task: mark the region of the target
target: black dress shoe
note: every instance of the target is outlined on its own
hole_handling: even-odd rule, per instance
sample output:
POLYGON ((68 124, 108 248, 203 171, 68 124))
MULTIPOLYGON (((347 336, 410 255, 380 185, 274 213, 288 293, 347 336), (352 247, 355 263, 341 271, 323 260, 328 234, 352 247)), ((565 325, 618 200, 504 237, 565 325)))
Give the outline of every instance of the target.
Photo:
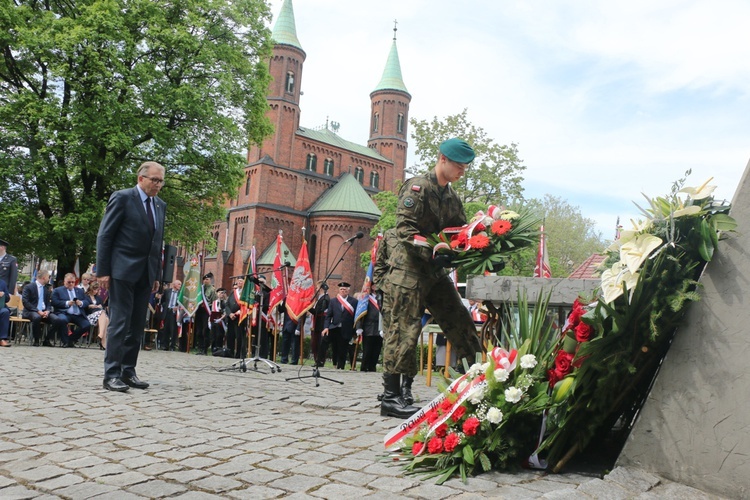
POLYGON ((108 390, 112 391, 121 392, 126 392, 129 388, 123 381, 118 378, 107 378, 109 379, 104 379, 103 383, 103 387, 108 390))
POLYGON ((42 344, 43 346, 48 347, 53 347, 53 344, 48 340, 44 340, 42 344))
POLYGON ((129 377, 122 377, 122 382, 128 386, 139 389, 145 389, 149 387, 149 383, 139 380, 137 376, 133 375, 135 376, 129 377))

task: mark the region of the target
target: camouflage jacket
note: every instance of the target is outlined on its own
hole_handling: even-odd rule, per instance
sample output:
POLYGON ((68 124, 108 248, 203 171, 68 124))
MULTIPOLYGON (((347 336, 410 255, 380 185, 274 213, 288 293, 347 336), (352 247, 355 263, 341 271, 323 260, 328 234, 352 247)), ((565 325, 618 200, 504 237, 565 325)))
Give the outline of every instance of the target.
POLYGON ((408 179, 400 189, 396 219, 397 223, 396 228, 398 243, 390 252, 389 263, 392 269, 400 272, 392 272, 391 282, 411 286, 420 275, 441 276, 447 271, 432 264, 432 250, 425 238, 438 233, 444 228, 464 225, 466 221, 462 203, 450 184, 443 188, 439 186, 434 170, 424 174, 408 179))

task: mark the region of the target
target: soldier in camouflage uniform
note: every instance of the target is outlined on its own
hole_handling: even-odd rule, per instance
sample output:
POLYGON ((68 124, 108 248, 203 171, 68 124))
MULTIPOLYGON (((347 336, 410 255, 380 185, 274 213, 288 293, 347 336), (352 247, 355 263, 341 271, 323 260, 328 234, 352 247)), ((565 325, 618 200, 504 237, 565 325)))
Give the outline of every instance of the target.
POLYGON ((383 313, 387 327, 384 342, 384 394, 381 404, 381 414, 404 418, 411 416, 418 408, 408 405, 401 396, 411 394, 411 383, 417 372, 416 347, 421 330, 421 318, 426 307, 455 349, 460 359, 466 357, 471 363, 482 349, 474 324, 445 268, 450 266, 450 257, 442 255, 433 258, 431 247, 425 238, 447 227, 460 226, 467 222, 461 201, 449 183, 460 180, 475 155, 473 149, 465 141, 455 138, 441 143, 437 164, 430 172, 407 180, 400 190, 397 212, 397 243, 391 248, 388 262, 390 269, 385 279, 383 313))

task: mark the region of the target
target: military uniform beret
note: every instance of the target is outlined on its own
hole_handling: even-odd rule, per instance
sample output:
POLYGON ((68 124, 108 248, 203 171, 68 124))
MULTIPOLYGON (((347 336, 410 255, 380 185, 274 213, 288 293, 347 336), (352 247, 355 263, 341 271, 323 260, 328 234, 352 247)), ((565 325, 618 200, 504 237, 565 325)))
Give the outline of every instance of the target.
POLYGON ((450 160, 457 163, 467 164, 473 161, 476 155, 472 147, 464 140, 457 138, 451 138, 440 144, 439 151, 450 160))

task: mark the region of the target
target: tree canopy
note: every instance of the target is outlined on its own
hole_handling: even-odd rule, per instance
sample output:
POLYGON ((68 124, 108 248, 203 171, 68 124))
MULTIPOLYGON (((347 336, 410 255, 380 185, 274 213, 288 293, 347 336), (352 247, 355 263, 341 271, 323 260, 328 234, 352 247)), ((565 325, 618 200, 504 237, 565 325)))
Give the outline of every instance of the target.
POLYGON ((241 153, 251 143, 258 143, 273 130, 265 117, 270 49, 269 8, 262 0, 159 2, 151 0, 73 0, 44 2, 18 0, 0 5, 0 185, 7 186, 0 194, 0 234, 11 240, 13 254, 34 254, 58 261, 58 271, 70 270, 78 254, 83 267, 94 259, 95 241, 104 206, 113 191, 135 185, 135 172, 142 161, 155 160, 166 167, 167 181, 161 195, 168 202, 166 238, 193 244, 207 237, 211 223, 223 217, 225 195, 235 192, 242 180, 245 160, 241 153))
POLYGON ((481 127, 477 127, 468 120, 468 110, 464 109, 461 113, 443 118, 434 117, 431 121, 411 119, 411 123, 417 163, 406 170, 414 175, 430 170, 437 162, 440 144, 449 138, 458 137, 467 141, 475 149, 476 157, 461 180, 453 185, 463 202, 474 201, 487 205, 492 204, 510 204, 522 199, 523 189, 521 184, 525 167, 518 155, 517 145, 513 142, 509 145, 497 145, 481 127))

